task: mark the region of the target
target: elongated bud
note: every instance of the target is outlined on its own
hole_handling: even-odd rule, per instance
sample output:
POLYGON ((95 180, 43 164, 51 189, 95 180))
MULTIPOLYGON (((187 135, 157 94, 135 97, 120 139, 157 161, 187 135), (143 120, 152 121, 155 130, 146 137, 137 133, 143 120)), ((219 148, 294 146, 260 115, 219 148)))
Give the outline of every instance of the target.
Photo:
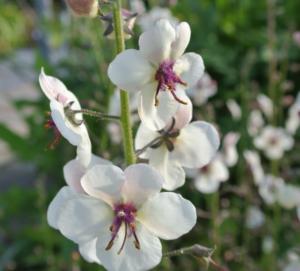
POLYGON ((96 0, 66 0, 67 5, 74 15, 82 17, 96 17, 98 13, 98 1, 96 0))

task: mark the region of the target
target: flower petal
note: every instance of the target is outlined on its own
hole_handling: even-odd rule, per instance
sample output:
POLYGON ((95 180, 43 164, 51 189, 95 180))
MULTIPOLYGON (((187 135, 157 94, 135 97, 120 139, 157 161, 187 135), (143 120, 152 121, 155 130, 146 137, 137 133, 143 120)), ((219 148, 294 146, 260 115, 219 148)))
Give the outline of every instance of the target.
POLYGON ((200 176, 196 178, 194 183, 197 190, 203 193, 208 194, 216 192, 219 189, 220 183, 218 180, 209 178, 208 176, 204 176, 200 175, 200 176))
MULTIPOLYGON (((141 124, 138 129, 135 138, 135 148, 137 151, 142 149, 153 140, 159 136, 161 135, 157 132, 147 128, 145 125, 141 124)), ((149 154, 148 149, 137 156, 139 156, 139 158, 145 159, 149 159, 149 154)))
POLYGON ((149 230, 154 234, 160 238, 168 240, 175 239, 188 232, 193 228, 196 223, 197 217, 195 208, 191 202, 185 199, 180 195, 175 193, 169 192, 165 192, 157 195, 148 200, 139 211, 137 217, 140 222, 149 230))
POLYGON ((85 193, 84 189, 82 188, 81 183, 80 181, 82 177, 86 172, 89 169, 96 165, 108 165, 112 163, 95 155, 92 155, 92 157, 91 161, 88 166, 89 167, 85 167, 78 158, 78 157, 68 162, 63 168, 64 178, 67 184, 78 193, 85 193))
POLYGON ((51 116, 57 128, 63 137, 65 137, 71 144, 76 146, 80 144, 82 137, 86 137, 87 142, 89 140, 88 135, 88 131, 87 133, 86 126, 82 123, 81 125, 77 126, 74 125, 69 122, 66 117, 64 111, 64 107, 60 103, 55 100, 50 101, 51 112, 51 116))
POLYGON ((180 77, 183 81, 187 83, 187 88, 191 88, 194 87, 201 78, 203 76, 204 70, 204 65, 203 60, 201 56, 195 53, 186 53, 175 62, 174 69, 175 72, 180 75, 180 77))
POLYGON ((46 75, 44 71, 44 68, 42 68, 39 77, 39 82, 42 89, 42 90, 49 100, 58 100, 60 95, 65 96, 69 92, 63 82, 56 78, 51 76, 46 75))
POLYGON ((189 24, 185 22, 181 22, 176 28, 176 38, 174 42, 172 43, 171 48, 171 58, 175 60, 181 56, 182 56, 185 50, 189 43, 191 35, 191 30, 189 24))
POLYGON ((92 240, 84 243, 83 244, 79 244, 79 251, 83 258, 87 261, 91 263, 94 263, 101 264, 101 263, 98 257, 97 258, 96 249, 97 238, 96 238, 92 240))
POLYGON ((194 167, 198 168, 202 167, 207 164, 212 160, 216 153, 219 147, 220 143, 218 132, 216 130, 212 125, 206 122, 201 121, 197 121, 191 123, 180 131, 180 135, 176 139, 175 144, 175 148, 170 154, 170 159, 174 160, 178 162, 183 166, 192 168, 194 167))
POLYGON ((175 114, 180 104, 175 100, 170 91, 160 91, 157 98, 158 98, 159 102, 156 107, 155 103, 156 83, 152 83, 147 85, 140 93, 138 112, 142 122, 149 128, 156 131, 164 128, 175 114))
POLYGON ((144 87, 143 86, 151 81, 154 77, 154 70, 151 65, 143 56, 138 50, 128 49, 116 56, 116 57, 109 66, 108 71, 108 75, 110 79, 118 88, 129 91, 137 91, 144 87))
POLYGON ((47 218, 48 224, 52 227, 56 229, 58 229, 58 227, 57 222, 62 210, 64 207, 67 201, 75 197, 76 197, 76 192, 75 192, 69 187, 66 186, 60 189, 60 190, 50 204, 47 211, 47 218))
POLYGON ((183 185, 185 182, 185 172, 182 167, 178 162, 169 159, 169 152, 164 145, 158 148, 151 150, 150 156, 149 163, 152 166, 162 175, 163 179, 163 188, 167 190, 174 190, 179 187, 183 185))
POLYGON ((122 192, 125 202, 131 202, 135 204, 135 206, 139 206, 145 202, 148 198, 160 192, 161 188, 162 188, 163 180, 161 176, 155 169, 148 165, 144 164, 135 164, 126 168, 124 172, 126 180, 123 187, 122 192))
POLYGON ((162 19, 155 23, 155 25, 147 30, 140 36, 139 41, 139 47, 141 52, 144 56, 147 59, 153 64, 158 66, 162 61, 167 59, 170 57, 171 49, 171 45, 175 40, 176 35, 175 30, 172 26, 168 20, 162 19))
POLYGON ((133 236, 127 236, 127 240, 122 251, 118 255, 118 252, 121 248, 125 232, 124 229, 124 224, 120 229, 118 235, 113 245, 110 250, 106 250, 107 245, 111 239, 111 233, 112 232, 108 231, 98 239, 97 246, 97 253, 98 257, 103 265, 107 270, 114 271, 132 271, 149 270, 158 265, 161 260, 162 254, 162 249, 161 244, 158 238, 151 233, 144 227, 138 223, 136 229, 136 234, 138 238, 140 245, 140 249, 136 249, 133 243, 133 236))
POLYGON ((123 172, 120 168, 113 165, 96 165, 87 171, 85 175, 81 178, 81 184, 83 188, 87 193, 93 197, 98 198, 104 201, 113 207, 113 204, 121 199, 121 190, 125 180, 125 176, 123 172))
POLYGON ((82 244, 86 242, 90 241, 96 238, 101 230, 106 229, 109 231, 109 228, 113 219, 113 211, 107 204, 102 201, 83 194, 76 194, 78 195, 65 203, 62 207, 58 218, 57 225, 62 234, 73 241, 78 244, 82 244))

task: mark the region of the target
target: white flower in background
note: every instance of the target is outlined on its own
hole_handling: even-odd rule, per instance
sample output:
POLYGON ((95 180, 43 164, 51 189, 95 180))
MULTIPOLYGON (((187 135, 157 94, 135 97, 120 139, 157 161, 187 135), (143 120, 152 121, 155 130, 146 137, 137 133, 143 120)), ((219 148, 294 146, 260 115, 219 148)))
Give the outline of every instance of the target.
POLYGON ((252 111, 251 111, 248 119, 248 123, 247 128, 249 135, 254 136, 258 134, 260 130, 264 127, 264 120, 262 114, 259 110, 254 110, 252 111))
POLYGON ((192 176, 194 180, 194 184, 197 190, 203 193, 207 194, 216 192, 219 188, 221 183, 227 181, 229 178, 229 172, 221 157, 218 155, 208 164, 200 169, 196 170, 190 171, 188 173, 191 178, 192 176))
POLYGON ((151 269, 161 261, 162 255, 162 248, 159 238, 170 240, 178 238, 192 229, 196 222, 196 210, 192 203, 186 200, 179 195, 171 192, 160 193, 162 182, 161 176, 150 166, 143 164, 135 164, 127 168, 124 172, 116 166, 94 166, 83 176, 81 183, 87 194, 74 193, 69 187, 62 188, 51 203, 48 210, 48 221, 51 226, 59 230, 65 236, 81 246, 81 252, 86 248, 85 254, 89 254, 90 249, 105 268, 112 271, 135 271, 151 269), (96 250, 91 246, 80 245, 95 241, 96 250))
POLYGON ((272 237, 273 236, 265 236, 263 239, 262 245, 262 249, 264 253, 268 254, 272 252, 274 249, 274 241, 272 237))
POLYGON ((231 167, 235 165, 237 165, 236 164, 238 160, 238 154, 236 146, 240 138, 240 133, 230 132, 226 134, 223 140, 223 144, 222 157, 223 160, 227 166, 231 167))
POLYGON ((72 112, 78 110, 82 110, 78 100, 74 94, 66 88, 66 87, 59 79, 45 74, 43 68, 42 69, 39 78, 39 82, 42 89, 47 98, 50 100, 51 117, 46 124, 46 128, 53 128, 56 136, 54 143, 57 143, 61 135, 69 141, 73 145, 77 146, 77 152, 79 157, 82 158, 82 162, 88 165, 91 158, 91 143, 89 138, 87 129, 84 123, 82 114, 80 113, 73 114, 72 112))
POLYGON ((293 262, 288 264, 283 270, 284 271, 299 271, 300 269, 300 260, 293 262))
POLYGON ((267 126, 262 129, 262 130, 260 134, 254 139, 254 143, 255 147, 263 151, 266 156, 267 157, 272 160, 275 159, 281 159, 284 154, 284 152, 289 150, 293 147, 294 141, 292 137, 282 128, 279 128, 271 126, 267 126))
POLYGON ((204 64, 201 56, 194 53, 189 53, 183 54, 189 42, 191 33, 189 25, 185 22, 181 23, 175 27, 170 24, 167 20, 160 20, 156 24, 141 35, 139 39, 139 50, 131 49, 126 50, 118 55, 109 66, 108 71, 108 75, 112 82, 119 88, 132 92, 139 91, 139 102, 138 107, 139 115, 143 123, 153 130, 159 130, 166 126, 177 111, 180 105, 185 105, 189 103, 189 99, 185 93, 185 89, 194 86, 202 75, 204 70, 204 64))
POLYGON ((217 92, 217 82, 211 78, 209 74, 205 72, 203 76, 201 78, 193 88, 187 90, 187 94, 191 97, 194 103, 194 104, 199 106, 205 104, 210 97, 214 96, 217 92))
POLYGON ((297 31, 293 33, 293 39, 296 44, 296 45, 300 46, 300 31, 297 31))
POLYGON ((141 15, 138 19, 138 25, 141 27, 142 31, 145 31, 152 27, 158 21, 162 19, 168 20, 170 23, 170 24, 174 26, 178 24, 179 21, 173 16, 169 8, 155 7, 148 12, 141 15))
POLYGON ((300 206, 300 188, 296 186, 290 184, 286 184, 281 186, 280 185, 280 190, 279 188, 277 198, 279 205, 286 209, 290 209, 300 206))
POLYGON ((235 100, 231 99, 230 99, 228 100, 227 100, 226 104, 228 109, 232 116, 234 120, 240 120, 242 115, 242 113, 241 109, 239 105, 235 100))
POLYGON ((257 97, 257 101, 259 105, 260 108, 265 115, 266 117, 271 118, 273 114, 273 103, 271 99, 267 96, 263 94, 259 94, 257 97))
POLYGON ((140 14, 144 13, 146 9, 143 1, 141 0, 131 0, 129 3, 130 10, 134 12, 138 12, 136 13, 140 14))
POLYGON ((264 180, 264 175, 265 177, 264 171, 262 166, 260 157, 258 153, 254 151, 252 151, 248 150, 244 152, 244 156, 246 161, 249 166, 253 176, 255 184, 258 185, 264 180))
POLYGON ((246 227, 253 230, 254 229, 260 228, 265 222, 265 216, 261 209, 256 206, 251 206, 247 209, 246 218, 246 227))
POLYGON ((136 150, 146 149, 138 157, 149 160, 149 164, 159 171, 164 179, 163 189, 173 190, 183 185, 185 181, 185 172, 183 167, 192 168, 200 168, 206 165, 212 160, 216 153, 220 143, 218 134, 215 128, 210 124, 206 122, 200 121, 189 123, 192 117, 191 110, 192 105, 190 103, 188 107, 182 105, 181 108, 174 117, 172 122, 164 129, 157 131, 150 130, 145 125, 141 124, 136 134, 135 143, 136 150))
POLYGON ((260 195, 266 203, 266 204, 270 205, 275 203, 278 199, 278 194, 280 189, 284 186, 284 182, 283 179, 270 175, 266 175, 262 181, 259 185, 259 193, 260 195))
POLYGON ((296 100, 293 105, 289 108, 288 117, 286 124, 286 129, 290 134, 294 135, 299 127, 300 125, 300 91, 297 96, 296 100))

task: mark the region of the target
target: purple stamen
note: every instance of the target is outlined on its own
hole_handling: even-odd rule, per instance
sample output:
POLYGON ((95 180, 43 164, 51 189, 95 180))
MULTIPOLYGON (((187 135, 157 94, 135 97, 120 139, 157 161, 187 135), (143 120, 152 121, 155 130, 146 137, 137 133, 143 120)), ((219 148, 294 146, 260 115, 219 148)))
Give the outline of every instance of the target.
POLYGON ((169 90, 176 101, 177 101, 182 104, 187 104, 187 102, 183 101, 177 96, 175 92, 176 90, 176 85, 177 83, 185 86, 186 84, 173 70, 174 66, 174 62, 169 60, 167 60, 160 64, 160 65, 155 75, 155 79, 159 82, 158 83, 155 96, 155 106, 157 106, 159 102, 157 97, 159 93, 159 91, 164 91, 169 90))
MULTIPOLYGON (((55 124, 52 118, 50 116, 49 118, 44 125, 45 129, 52 129, 54 134, 54 138, 53 141, 48 144, 47 148, 53 150, 59 143, 62 137, 61 134, 55 124)), ((50 115, 50 113, 47 114, 50 115)))
POLYGON ((108 250, 112 247, 115 239, 123 223, 125 224, 125 232, 123 241, 121 246, 118 252, 119 255, 124 248, 127 238, 133 236, 135 240, 134 239, 134 244, 137 249, 140 249, 140 244, 137 237, 135 227, 135 219, 137 210, 133 204, 129 203, 119 203, 115 205, 114 210, 115 216, 113 220, 113 222, 110 228, 110 230, 112 233, 112 237, 105 249, 108 250))

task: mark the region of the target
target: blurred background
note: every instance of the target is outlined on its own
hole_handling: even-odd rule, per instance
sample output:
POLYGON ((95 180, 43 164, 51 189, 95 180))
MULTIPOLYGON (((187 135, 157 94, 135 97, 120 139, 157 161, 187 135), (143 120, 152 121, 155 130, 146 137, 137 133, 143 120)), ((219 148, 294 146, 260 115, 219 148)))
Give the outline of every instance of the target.
MULTIPOLYGON (((295 208, 285 208, 277 203, 267 204, 260 193, 244 155, 245 151, 256 149, 253 143, 254 133, 248 125, 254 110, 262 112, 265 125, 269 124, 285 128, 287 120, 291 117, 290 109, 295 103, 300 86, 300 2, 296 0, 242 0, 201 0, 155 1, 123 0, 124 7, 138 14, 131 39, 126 42, 127 48, 137 48, 138 34, 157 18, 166 17, 174 21, 187 21, 192 27, 192 36, 188 50, 201 54, 204 60, 208 78, 197 87, 204 93, 200 98, 191 90, 191 96, 194 100, 194 119, 213 122, 218 128, 222 137, 230 132, 237 134, 237 161, 227 166, 228 176, 216 190, 202 193, 196 189, 192 177, 179 192, 194 203, 198 209, 199 221, 194 230, 179 240, 165 243, 164 250, 168 251, 198 243, 208 247, 217 247, 213 257, 215 261, 229 270, 246 271, 273 270, 300 271, 300 223, 295 208), (271 101, 272 114, 264 113, 271 101)), ((47 206, 59 189, 65 184, 62 173, 62 166, 75 156, 75 149, 64 140, 54 149, 47 148, 53 139, 53 134, 44 127, 50 104, 39 88, 38 77, 41 67, 45 68, 46 73, 59 78, 74 92, 81 102, 82 107, 105 112, 113 111, 114 89, 106 74, 107 67, 115 55, 114 40, 103 36, 108 24, 99 18, 79 18, 72 16, 63 0, 0 0, 0 218, 0 270, 32 271, 37 270, 103 270, 99 266, 84 262, 78 253, 76 245, 48 226, 46 218, 47 206)), ((123 165, 123 157, 118 126, 95 119, 87 119, 94 153, 111 160, 116 164, 123 165)), ((299 130, 292 133, 294 141, 293 149, 276 161, 267 159, 262 152, 261 161, 265 172, 283 178, 285 182, 300 187, 299 130)), ((190 256, 165 258, 156 270, 206 270, 202 262, 190 256)), ((109 13, 109 4, 105 3, 100 6, 104 14, 109 13)), ((226 151, 225 141, 221 150, 226 151)))

